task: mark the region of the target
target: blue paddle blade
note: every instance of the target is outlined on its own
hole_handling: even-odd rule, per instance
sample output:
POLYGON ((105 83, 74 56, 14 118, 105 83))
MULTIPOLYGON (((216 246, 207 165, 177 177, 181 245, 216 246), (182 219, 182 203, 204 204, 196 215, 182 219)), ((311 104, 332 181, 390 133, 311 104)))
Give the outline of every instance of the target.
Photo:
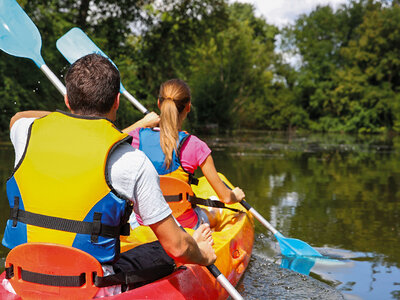
POLYGON ((305 275, 309 275, 310 271, 315 264, 316 258, 310 257, 303 257, 294 256, 290 257, 282 257, 281 267, 284 268, 292 270, 305 275))
MULTIPOLYGON (((80 28, 75 27, 70 30, 60 38, 56 41, 56 46, 60 53, 65 57, 67 61, 71 64, 80 58, 86 55, 94 53, 101 55, 109 59, 114 65, 118 69, 112 60, 99 48, 97 46, 80 28)), ((120 92, 123 93, 125 89, 121 82, 120 85, 120 92)))
POLYGON ((300 240, 291 238, 287 238, 283 236, 280 232, 276 232, 275 236, 279 243, 280 248, 282 255, 287 256, 294 256, 292 255, 301 256, 322 256, 319 252, 306 243, 300 240))
POLYGON ((42 42, 40 34, 36 26, 15 0, 0 0, 0 49, 9 54, 15 56, 28 58, 34 61, 40 69, 45 63, 41 55, 41 50, 42 42))

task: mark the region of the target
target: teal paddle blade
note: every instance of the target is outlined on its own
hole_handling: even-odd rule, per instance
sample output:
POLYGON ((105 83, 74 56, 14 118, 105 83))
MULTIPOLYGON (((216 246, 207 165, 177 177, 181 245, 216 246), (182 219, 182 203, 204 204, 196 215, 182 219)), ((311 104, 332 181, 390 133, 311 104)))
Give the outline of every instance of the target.
POLYGON ((300 256, 322 256, 319 252, 303 241, 297 239, 289 238, 284 237, 280 232, 275 232, 275 236, 278 241, 282 255, 287 256, 291 256, 295 255, 300 256))
POLYGON ((281 265, 279 265, 283 268, 289 269, 305 275, 309 275, 310 271, 315 264, 316 258, 314 257, 290 256, 292 257, 282 257, 281 265))
POLYGON ((41 50, 42 42, 40 34, 36 26, 15 0, 0 0, 0 49, 9 54, 15 56, 28 58, 34 61, 39 68, 43 66, 45 63, 41 55, 41 50))
MULTIPOLYGON (((60 38, 56 41, 56 46, 60 53, 65 57, 67 61, 71 64, 80 58, 86 55, 94 53, 101 55, 109 59, 114 65, 118 69, 112 60, 99 48, 97 46, 80 28, 75 27, 70 30, 60 38)), ((126 90, 120 82, 120 92, 122 93, 126 90)))

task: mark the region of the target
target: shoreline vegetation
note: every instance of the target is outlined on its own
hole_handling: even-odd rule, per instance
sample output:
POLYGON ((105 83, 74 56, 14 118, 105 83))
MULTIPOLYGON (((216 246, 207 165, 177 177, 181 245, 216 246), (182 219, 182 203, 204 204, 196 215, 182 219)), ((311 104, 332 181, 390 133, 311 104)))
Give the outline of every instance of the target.
MULTIPOLYGON (((55 41, 73 27, 80 27, 118 66, 125 86, 144 106, 157 112, 155 101, 160 83, 168 79, 178 77, 188 82, 192 89, 193 111, 186 126, 196 132, 215 133, 239 129, 299 132, 379 133, 396 134, 400 133, 400 1, 352 0, 335 10, 328 6, 317 6, 311 13, 298 16, 295 23, 282 28, 269 24, 267 19, 256 16, 255 9, 251 4, 233 3, 223 0, 169 0, 161 2, 152 0, 136 1, 98 0, 96 6, 89 5, 89 0, 77 2, 65 0, 61 1, 17 0, 40 30, 43 39, 42 54, 49 66, 62 81, 69 64, 55 48, 55 41), (291 65, 285 57, 297 57, 297 65, 291 65)), ((0 52, 0 141, 5 141, 8 136, 9 120, 18 110, 66 110, 62 97, 30 60, 16 57, 0 52)), ((124 99, 119 110, 118 126, 122 129, 143 116, 124 99)))

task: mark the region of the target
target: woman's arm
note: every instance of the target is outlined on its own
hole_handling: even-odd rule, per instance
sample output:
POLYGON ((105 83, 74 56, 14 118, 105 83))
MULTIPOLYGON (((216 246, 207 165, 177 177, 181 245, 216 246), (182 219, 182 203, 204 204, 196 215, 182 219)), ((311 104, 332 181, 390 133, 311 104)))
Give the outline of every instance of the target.
POLYGON ((204 175, 214 190, 217 194, 218 198, 223 202, 229 204, 238 202, 244 199, 245 195, 243 191, 238 187, 236 187, 231 191, 223 182, 218 175, 211 154, 205 160, 200 167, 204 175))
POLYGON ((146 115, 140 120, 126 128, 122 130, 122 132, 127 133, 128 133, 139 127, 155 127, 159 124, 160 118, 156 113, 152 112, 146 115))

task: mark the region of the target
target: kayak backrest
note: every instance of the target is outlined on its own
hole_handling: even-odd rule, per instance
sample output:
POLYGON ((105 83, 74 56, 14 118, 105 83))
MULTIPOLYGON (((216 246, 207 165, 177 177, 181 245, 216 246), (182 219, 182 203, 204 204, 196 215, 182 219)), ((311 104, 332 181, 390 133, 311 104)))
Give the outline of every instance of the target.
POLYGON ((187 210, 191 208, 191 204, 188 200, 189 196, 193 196, 194 194, 190 185, 184 181, 170 176, 160 176, 160 187, 162 192, 172 211, 173 217, 177 218, 181 215, 187 210))
POLYGON ((62 245, 43 243, 27 243, 18 246, 11 250, 6 258, 6 276, 9 280, 17 295, 24 299, 90 299, 94 297, 99 288, 94 285, 93 280, 95 273, 99 276, 103 275, 101 264, 92 256, 85 252, 75 248, 62 245))

